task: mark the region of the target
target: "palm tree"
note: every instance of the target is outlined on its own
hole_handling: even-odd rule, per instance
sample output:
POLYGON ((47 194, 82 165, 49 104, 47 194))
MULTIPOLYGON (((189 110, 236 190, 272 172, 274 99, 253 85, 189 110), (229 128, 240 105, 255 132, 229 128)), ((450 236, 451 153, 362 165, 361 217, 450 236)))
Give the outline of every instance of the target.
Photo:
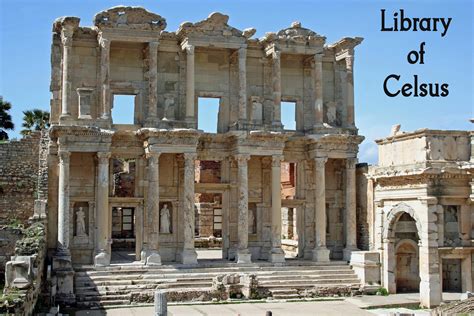
POLYGON ((31 110, 23 111, 24 116, 22 125, 25 129, 24 128, 20 133, 24 136, 30 135, 34 131, 39 131, 46 128, 50 128, 49 118, 50 120, 50 113, 47 111, 43 111, 39 109, 35 109, 31 110))
POLYGON ((8 113, 11 108, 11 104, 7 101, 4 101, 2 96, 0 96, 0 140, 7 140, 9 139, 8 135, 7 130, 13 130, 14 128, 14 123, 12 122, 12 118, 10 114, 8 113))

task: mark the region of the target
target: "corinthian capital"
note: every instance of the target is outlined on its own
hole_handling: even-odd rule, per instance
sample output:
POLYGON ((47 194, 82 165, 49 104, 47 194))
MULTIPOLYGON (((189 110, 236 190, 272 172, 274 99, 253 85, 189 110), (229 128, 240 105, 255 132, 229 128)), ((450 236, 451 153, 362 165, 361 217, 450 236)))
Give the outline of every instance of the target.
POLYGON ((97 152, 97 156, 99 164, 108 164, 110 156, 111 156, 110 152, 97 152))
POLYGON ((187 54, 194 54, 194 45, 188 44, 187 43, 184 47, 184 51, 185 50, 187 54))
POLYGON ((244 165, 242 164, 247 164, 250 158, 250 155, 246 154, 238 154, 234 156, 234 158, 237 162, 239 166, 244 165))
POLYGON ((284 159, 285 158, 281 155, 272 155, 272 167, 280 167, 281 165, 281 163, 284 159))
POLYGON ((356 158, 347 158, 346 161, 346 168, 349 169, 354 169, 358 161, 358 159, 356 158))
POLYGON ((324 168, 326 163, 328 159, 327 157, 316 157, 315 159, 314 157, 315 164, 317 168, 324 168))
POLYGON ((64 164, 68 164, 70 162, 70 158, 71 152, 69 151, 64 150, 60 150, 59 152, 58 150, 58 155, 60 162, 60 163, 64 164))
POLYGON ((110 41, 111 40, 104 38, 102 34, 100 34, 98 38, 98 40, 99 44, 102 49, 108 49, 106 50, 110 49, 110 41))
POLYGON ((162 153, 149 152, 147 154, 146 152, 146 157, 148 160, 150 164, 155 164, 159 163, 159 158, 161 154, 162 153))

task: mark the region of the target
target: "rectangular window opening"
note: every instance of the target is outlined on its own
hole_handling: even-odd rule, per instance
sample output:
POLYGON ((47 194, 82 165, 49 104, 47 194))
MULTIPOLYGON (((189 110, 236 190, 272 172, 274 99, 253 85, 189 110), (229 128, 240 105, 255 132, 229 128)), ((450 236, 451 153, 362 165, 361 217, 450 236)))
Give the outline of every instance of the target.
POLYGON ((217 133, 219 108, 220 98, 208 98, 198 97, 198 129, 202 130, 207 133, 217 133))
POLYGON ((112 118, 113 124, 123 124, 132 125, 134 124, 135 108, 135 99, 136 95, 128 95, 114 94, 113 99, 112 118))
POLYGON ((281 102, 281 121, 283 125, 285 130, 296 130, 296 102, 295 102, 283 101, 285 102, 281 102))

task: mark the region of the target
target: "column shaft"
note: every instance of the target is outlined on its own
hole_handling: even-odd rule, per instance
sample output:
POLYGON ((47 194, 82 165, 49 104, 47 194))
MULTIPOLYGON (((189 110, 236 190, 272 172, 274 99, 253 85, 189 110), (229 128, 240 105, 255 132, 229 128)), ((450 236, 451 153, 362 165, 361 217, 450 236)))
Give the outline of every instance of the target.
POLYGON ((195 65, 194 54, 194 46, 188 44, 185 48, 187 56, 186 75, 186 119, 190 120, 194 120, 194 113, 195 91, 195 70, 194 63, 195 65))
POLYGON ((351 252, 357 250, 357 238, 356 234, 357 230, 356 215, 356 171, 355 167, 357 160, 356 158, 346 158, 346 186, 345 190, 346 192, 345 201, 346 205, 345 224, 346 244, 345 248, 343 252, 344 260, 350 261, 351 252))
POLYGON ((322 126, 323 122, 323 87, 322 64, 322 54, 318 54, 314 56, 314 79, 315 83, 314 90, 315 88, 314 95, 314 102, 315 124, 317 126, 322 126))
POLYGON ((281 55, 280 51, 274 51, 272 55, 273 60, 272 67, 272 76, 273 94, 274 108, 273 125, 281 125, 281 55))
POLYGON ((238 51, 238 56, 239 78, 239 120, 246 121, 247 117, 247 98, 246 67, 246 62, 247 52, 246 47, 241 47, 238 51))
POLYGON ((319 157, 314 160, 315 200, 315 214, 314 218, 315 222, 315 247, 313 251, 313 261, 325 262, 329 260, 329 251, 326 246, 326 198, 325 171, 325 164, 327 161, 327 157, 319 157))
POLYGON ((58 254, 66 256, 69 256, 69 227, 70 215, 69 204, 69 171, 70 157, 71 153, 67 151, 58 151, 59 161, 59 179, 58 202, 58 239, 57 246, 58 254))
POLYGON ((184 209, 184 246, 182 256, 182 264, 197 264, 197 254, 194 247, 195 221, 194 198, 194 182, 195 178, 194 175, 195 171, 194 166, 196 157, 196 153, 185 153, 184 156, 185 163, 184 174, 184 193, 183 195, 184 201, 183 205, 184 209))
POLYGON ((110 95, 109 75, 110 69, 110 41, 102 37, 99 38, 100 52, 100 79, 101 99, 102 111, 101 118, 105 120, 111 120, 110 95))
POLYGON ((352 50, 352 54, 345 58, 346 64, 346 80, 347 102, 347 127, 355 127, 354 102, 354 92, 353 75, 353 71, 354 53, 352 50))
POLYGON ((157 101, 158 97, 157 84, 157 55, 159 42, 148 42, 148 86, 149 90, 148 101, 149 101, 148 106, 148 115, 147 120, 154 122, 157 118, 157 101))
POLYGON ((238 204, 238 242, 237 259, 237 263, 251 263, 251 255, 248 248, 248 160, 250 159, 250 155, 239 155, 235 157, 237 161, 238 167, 238 194, 239 199, 238 204))
POLYGON ((159 248, 159 161, 160 153, 147 153, 148 163, 148 187, 146 203, 146 207, 147 213, 149 242, 148 247, 149 247, 146 262, 147 265, 161 265, 161 258, 158 252, 159 248))
POLYGON ((61 105, 62 109, 61 114, 61 118, 66 118, 70 116, 71 112, 69 106, 69 99, 71 87, 69 72, 69 67, 72 49, 72 35, 65 31, 63 31, 62 34, 63 53, 62 64, 62 88, 61 105))
POLYGON ((108 201, 109 189, 109 163, 110 153, 106 152, 97 152, 98 164, 98 172, 96 196, 96 208, 97 234, 97 238, 95 262, 95 266, 106 266, 110 264, 109 241, 109 216, 110 218, 108 201))
POLYGON ((272 156, 271 191, 272 193, 272 211, 271 215, 272 223, 271 235, 272 241, 272 247, 269 259, 272 262, 285 262, 285 255, 281 243, 282 218, 281 209, 281 160, 284 158, 280 156, 272 156))

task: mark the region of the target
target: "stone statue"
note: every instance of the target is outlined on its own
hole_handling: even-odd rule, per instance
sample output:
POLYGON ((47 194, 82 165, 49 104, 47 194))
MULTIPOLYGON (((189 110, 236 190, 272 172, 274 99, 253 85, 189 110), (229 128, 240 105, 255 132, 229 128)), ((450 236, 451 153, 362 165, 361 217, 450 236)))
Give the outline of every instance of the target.
POLYGON ((160 212, 160 232, 166 234, 172 233, 170 228, 171 224, 170 217, 170 212, 167 204, 164 204, 163 207, 160 212))
POLYGON ((79 207, 79 209, 76 213, 76 236, 83 237, 83 236, 87 236, 86 232, 85 223, 85 212, 83 211, 83 207, 79 207))
POLYGON ((254 234, 256 233, 255 226, 255 219, 254 212, 253 210, 249 210, 248 215, 248 230, 250 234, 254 234))

